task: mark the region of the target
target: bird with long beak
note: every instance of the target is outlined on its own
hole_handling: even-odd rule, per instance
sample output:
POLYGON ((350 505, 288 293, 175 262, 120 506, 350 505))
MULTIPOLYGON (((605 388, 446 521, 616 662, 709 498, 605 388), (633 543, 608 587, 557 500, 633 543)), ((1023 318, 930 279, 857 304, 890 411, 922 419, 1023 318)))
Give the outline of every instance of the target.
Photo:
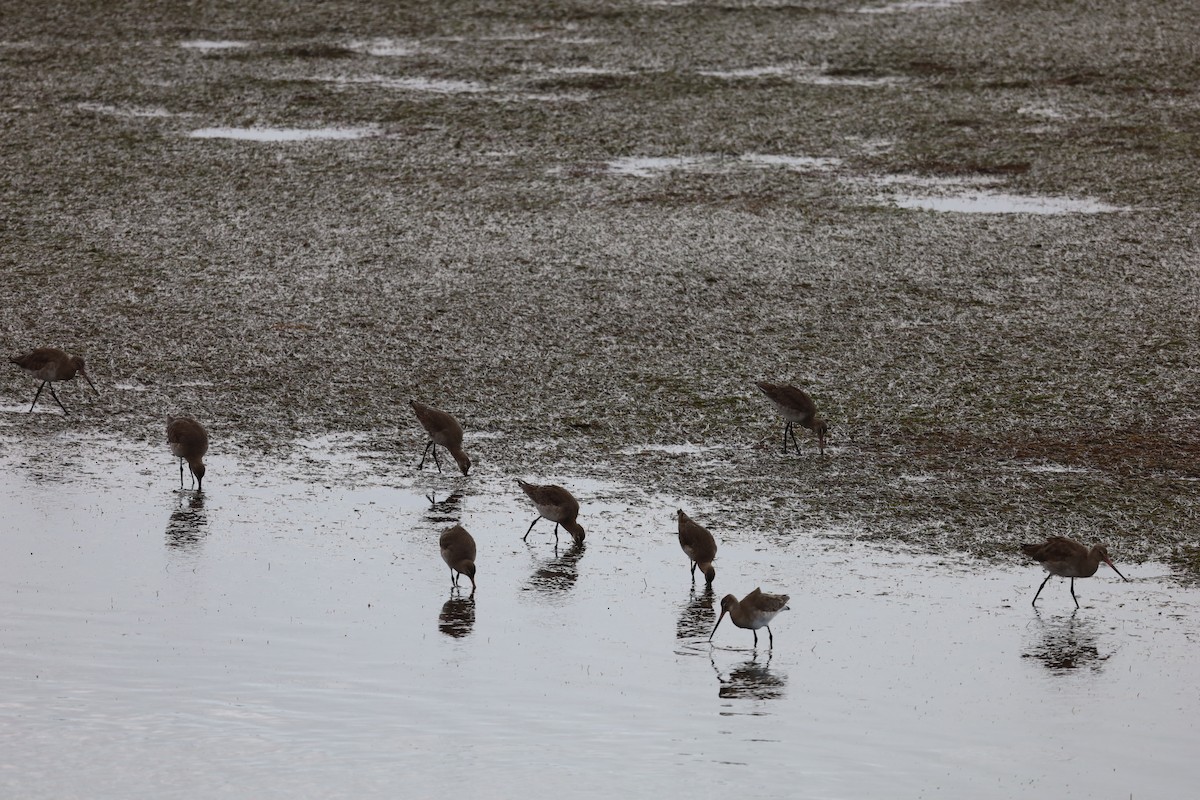
POLYGON ((691 561, 692 582, 695 583, 695 574, 698 567, 705 576, 706 584, 711 587, 716 573, 712 563, 717 554, 717 545, 713 536, 708 530, 691 519, 681 508, 677 511, 678 523, 678 537, 681 548, 691 561))
POLYGON ((776 384, 760 381, 755 384, 772 402, 785 420, 783 443, 783 452, 787 453, 789 434, 797 453, 800 454, 800 447, 795 435, 794 427, 796 423, 813 431, 817 438, 819 453, 823 455, 828 426, 826 420, 818 414, 816 404, 808 393, 792 385, 776 384))
POLYGON ((441 555, 444 561, 451 569, 452 585, 457 587, 459 575, 467 575, 471 581, 472 593, 476 590, 475 578, 476 570, 475 560, 476 556, 476 543, 470 533, 460 525, 456 524, 442 532, 439 539, 439 546, 441 555))
POLYGON ((61 349, 50 347, 36 348, 25 354, 11 358, 10 362, 15 364, 35 378, 42 381, 36 393, 29 411, 32 412, 43 389, 49 386, 52 397, 64 412, 68 413, 56 394, 52 382, 72 380, 77 374, 82 376, 98 397, 98 391, 87 374, 84 359, 78 356, 71 356, 61 349))
POLYGON ((577 521, 580 508, 578 501, 567 489, 557 485, 536 485, 517 479, 518 484, 537 508, 539 516, 534 519, 523 538, 525 541, 539 519, 545 518, 555 523, 554 535, 556 544, 558 540, 558 530, 560 525, 570 532, 576 545, 582 544, 585 537, 585 530, 577 521))
POLYGON ((710 641, 727 613, 735 625, 740 628, 751 629, 754 635, 754 646, 757 647, 757 629, 766 627, 769 637, 770 646, 773 647, 773 636, 768 624, 781 612, 788 609, 789 596, 763 593, 759 587, 738 601, 732 593, 723 597, 721 603, 721 613, 708 641, 710 641))
POLYGON ((172 452, 180 461, 181 491, 183 487, 183 463, 186 461, 195 480, 198 492, 202 491, 202 481, 207 469, 202 460, 208 449, 208 434, 204 427, 193 418, 185 416, 176 417, 168 416, 166 428, 167 441, 172 452))
POLYGON ((463 448, 463 428, 454 416, 437 408, 423 404, 413 399, 410 403, 418 420, 430 438, 417 469, 421 469, 431 449, 436 468, 441 472, 441 468, 437 453, 437 445, 445 447, 457 463, 463 475, 466 476, 472 464, 471 460, 463 448))
POLYGON ((1115 566, 1109 556, 1105 546, 1096 544, 1089 548, 1084 545, 1063 537, 1054 536, 1039 544, 1021 544, 1021 550, 1040 564, 1049 572, 1034 596, 1032 604, 1036 606, 1036 601, 1042 589, 1051 577, 1055 575, 1070 578, 1070 593, 1078 609, 1079 603, 1073 589, 1075 577, 1082 578, 1094 576, 1101 561, 1105 563, 1125 581, 1129 580, 1115 566))

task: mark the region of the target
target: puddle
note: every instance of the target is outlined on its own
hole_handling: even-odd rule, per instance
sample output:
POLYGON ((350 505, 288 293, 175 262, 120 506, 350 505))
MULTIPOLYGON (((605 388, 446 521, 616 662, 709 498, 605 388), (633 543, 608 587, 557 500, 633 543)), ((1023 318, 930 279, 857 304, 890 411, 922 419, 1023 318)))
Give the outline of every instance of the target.
POLYGON ((249 128, 215 127, 193 130, 187 135, 191 138, 208 139, 228 139, 246 141, 273 143, 324 140, 351 140, 377 136, 382 132, 376 127, 346 128, 329 127, 325 128, 273 128, 259 127, 249 128))
POLYGON ((76 108, 85 111, 113 116, 136 118, 166 118, 176 116, 165 109, 157 108, 119 107, 96 103, 84 102, 76 104, 76 108))
POLYGON ((1063 580, 1047 583, 1036 612, 1029 604, 1043 573, 1018 559, 1005 568, 830 539, 834 531, 813 531, 782 547, 765 531, 724 529, 719 514, 696 514, 720 541, 715 592, 693 583, 674 534, 676 499, 595 481, 549 476, 577 491, 588 536, 582 547, 556 546, 545 520, 520 541, 535 512, 507 474, 455 476, 413 472, 407 456, 382 478, 345 470, 359 446, 392 433, 306 439, 292 450, 318 461, 308 481, 290 477, 290 463, 256 463, 213 452, 203 495, 178 491, 178 466, 164 446, 70 436, 6 441, 0 451, 0 498, 7 515, 0 541, 0 630, 8 768, 0 772, 0 786, 8 796, 118 798, 152 785, 155 796, 219 796, 236 785, 241 793, 370 797, 441 794, 468 763, 496 796, 611 796, 672 793, 697 778, 728 792, 752 779, 758 795, 839 797, 940 795, 991 798, 1023 796, 1033 785, 1058 797, 1187 796, 1200 774, 1192 752, 1199 709, 1194 652, 1200 637, 1200 591, 1177 587, 1162 565, 1117 563, 1133 582, 1123 584, 1106 571, 1076 584, 1083 608, 1075 612, 1063 580), (756 587, 791 594, 790 608, 773 621, 774 650, 726 620, 709 643, 723 593, 745 594, 756 587), (436 537, 451 522, 461 522, 478 541, 478 591, 453 591, 436 537), (529 783, 529 753, 564 749, 586 755, 529 783))
POLYGON ((181 48, 203 51, 212 51, 233 50, 246 48, 250 46, 248 42, 229 40, 188 40, 178 43, 181 48))
POLYGON ((864 7, 852 10, 856 13, 869 14, 881 14, 904 13, 920 11, 946 9, 969 3, 976 2, 976 0, 907 0, 900 2, 895 2, 876 7, 864 7))
POLYGON ((796 171, 830 170, 838 166, 843 162, 840 158, 755 154, 746 154, 739 158, 740 162, 763 166, 780 166, 796 171))
POLYGON ((952 213, 1061 215, 1066 214, 1092 214, 1126 212, 1133 209, 1110 205, 1096 200, 1061 197, 1043 197, 984 192, 968 192, 956 195, 936 196, 923 196, 904 194, 887 195, 879 199, 902 208, 952 213))
POLYGON ((402 40, 386 38, 376 38, 367 40, 357 40, 349 43, 348 48, 356 52, 377 57, 401 57, 438 52, 437 48, 430 48, 414 40, 402 40))
POLYGON ((759 78, 775 78, 813 85, 866 87, 895 85, 907 82, 904 76, 879 76, 827 74, 821 70, 801 65, 773 65, 771 66, 749 67, 724 70, 698 70, 697 74, 708 77, 713 77, 729 80, 743 80, 759 78))
POLYGON ((740 165, 755 167, 782 167, 801 172, 830 170, 841 164, 841 159, 835 158, 757 154, 746 154, 741 156, 676 156, 654 157, 627 157, 609 161, 604 164, 605 171, 618 176, 652 178, 666 172, 682 170, 717 169, 740 165))
POLYGON ((343 86, 358 85, 374 86, 386 90, 438 95, 474 95, 500 102, 583 102, 590 98, 584 93, 535 93, 515 91, 478 82, 418 77, 406 77, 398 78, 379 76, 353 77, 317 77, 311 80, 343 86))
POLYGON ((1027 472, 1038 474, 1088 474, 1094 471, 1081 467, 1075 467, 1058 464, 1051 464, 1022 464, 1019 468, 1027 472))
POLYGON ((607 162, 606 167, 607 171, 617 175, 644 178, 649 178, 664 172, 695 167, 706 162, 704 158, 677 156, 679 157, 629 157, 617 159, 607 162))
POLYGON ((483 93, 493 91, 492 87, 478 82, 443 79, 433 79, 421 77, 403 77, 399 78, 379 76, 366 76, 357 78, 337 77, 315 78, 316 81, 347 85, 360 84, 377 86, 385 89, 423 93, 446 94, 462 94, 483 93))

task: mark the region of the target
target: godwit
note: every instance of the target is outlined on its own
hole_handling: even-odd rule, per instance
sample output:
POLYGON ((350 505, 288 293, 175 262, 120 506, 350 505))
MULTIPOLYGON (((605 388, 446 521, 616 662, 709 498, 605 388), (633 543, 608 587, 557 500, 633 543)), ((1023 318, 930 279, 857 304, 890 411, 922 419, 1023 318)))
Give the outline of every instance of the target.
POLYGON ((1049 573, 1043 581, 1031 603, 1036 606, 1036 601, 1046 583, 1054 575, 1070 578, 1070 592, 1078 609, 1079 603, 1073 588, 1075 578, 1091 577, 1095 574, 1101 561, 1105 563, 1124 580, 1129 581, 1115 566, 1110 559, 1105 546, 1096 544, 1090 548, 1066 538, 1054 536, 1039 544, 1022 544, 1021 548, 1025 554, 1040 562, 1049 573))
POLYGON ((716 574, 712 562, 716 558, 717 546, 714 538, 709 531, 695 522, 682 510, 678 510, 678 537, 681 548, 691 561, 691 572, 693 584, 696 570, 698 566, 706 578, 707 585, 711 586, 716 574))
POLYGON ((202 491, 202 482, 206 469, 202 459, 208 448, 208 435, 204 427, 191 417, 184 416, 176 417, 168 416, 166 430, 168 443, 173 454, 180 459, 181 490, 183 487, 183 461, 187 462, 197 484, 197 491, 202 491))
POLYGON ((67 411, 55 393, 52 383, 56 381, 64 381, 73 379, 77 373, 83 377, 95 392, 99 394, 86 372, 84 358, 69 355, 61 349, 50 347, 33 349, 28 353, 11 358, 10 362, 17 365, 35 378, 42 381, 36 393, 29 411, 32 412, 43 388, 49 385, 51 395, 66 415, 67 411))
POLYGON ((783 451, 787 453, 788 437, 790 436, 798 454, 800 453, 800 448, 794 432, 794 427, 796 423, 813 431, 817 438, 819 452, 823 455, 825 441, 828 425, 824 418, 818 415, 815 403, 805 391, 791 385, 775 384, 760 381, 755 383, 774 404, 785 420, 783 451))
POLYGON ((532 522, 522 540, 525 541, 537 521, 543 517, 556 523, 554 534, 557 544, 559 524, 569 532, 577 545, 584 541, 586 531, 578 523, 579 503, 569 491, 558 485, 536 485, 517 479, 518 483, 537 508, 540 516, 532 522))
POLYGON ((757 629, 764 627, 768 630, 770 646, 773 647, 773 635, 770 630, 769 623, 780 612, 788 609, 789 595, 775 595, 763 593, 760 588, 756 588, 739 602, 734 595, 730 594, 723 597, 721 603, 721 614, 708 640, 711 640, 727 612, 735 625, 742 628, 751 629, 754 634, 754 645, 757 646, 757 629))
POLYGON ((441 555, 446 564, 450 567, 453 585, 458 586, 458 577, 463 574, 467 575, 471 581, 473 593, 476 587, 475 579, 476 569, 475 563, 476 553, 476 543, 470 533, 460 525, 455 525, 445 530, 440 536, 439 543, 441 555))
POLYGON ((419 421, 431 438, 416 469, 421 469, 429 452, 433 449, 433 458, 440 473, 441 469, 437 454, 437 444, 445 447, 456 461, 463 475, 467 475, 472 463, 462 446, 463 438, 463 429, 457 420, 447 412, 421 403, 413 399, 410 403, 419 421))

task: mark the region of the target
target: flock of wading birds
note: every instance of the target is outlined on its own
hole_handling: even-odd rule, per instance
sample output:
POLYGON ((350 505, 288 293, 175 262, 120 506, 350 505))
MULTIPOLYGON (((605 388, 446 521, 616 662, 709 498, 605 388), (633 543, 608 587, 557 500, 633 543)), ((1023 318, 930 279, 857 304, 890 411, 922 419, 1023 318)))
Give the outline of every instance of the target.
MULTIPOLYGON (((1056 575, 1070 579, 1070 592, 1078 609, 1079 603, 1074 591, 1074 578, 1092 577, 1102 560, 1124 580, 1128 580, 1113 564, 1104 545, 1086 546, 1063 537, 1051 537, 1041 544, 1023 544, 1021 549, 1049 572, 1032 599, 1034 605, 1049 578, 1056 575)), ((808 393, 794 386, 756 382, 784 418, 783 451, 787 454, 789 439, 800 455, 795 424, 814 432, 819 452, 823 456, 828 425, 808 393)), ((54 391, 53 383, 82 376, 98 395, 80 356, 72 356, 57 348, 39 348, 10 360, 41 382, 30 408, 31 413, 45 387, 66 415, 67 411, 54 391)), ((429 438, 417 468, 421 469, 430 453, 440 473, 437 446, 446 448, 465 477, 473 463, 463 448, 463 429, 455 417, 444 411, 411 399, 411 406, 429 438)), ((567 489, 557 485, 536 485, 517 479, 518 484, 539 511, 526 532, 523 542, 541 517, 553 522, 556 544, 560 526, 572 535, 575 544, 582 544, 586 530, 578 523, 579 503, 567 489)), ((758 587, 740 600, 730 593, 721 598, 721 613, 710 637, 710 641, 727 613, 736 626, 751 630, 757 647, 757 629, 766 627, 771 647, 774 643, 769 622, 787 607, 788 595, 767 594, 758 587)), ((206 428, 190 416, 168 417, 166 428, 167 444, 180 462, 180 481, 183 488, 183 465, 186 461, 199 492, 206 471, 203 459, 209 446, 206 428)), ((691 563, 692 581, 699 568, 710 588, 715 578, 716 541, 710 532, 681 510, 677 511, 679 544, 691 563)), ((459 524, 442 532, 439 539, 440 554, 451 571, 452 586, 457 586, 460 575, 467 575, 475 592, 476 544, 470 533, 459 524)))

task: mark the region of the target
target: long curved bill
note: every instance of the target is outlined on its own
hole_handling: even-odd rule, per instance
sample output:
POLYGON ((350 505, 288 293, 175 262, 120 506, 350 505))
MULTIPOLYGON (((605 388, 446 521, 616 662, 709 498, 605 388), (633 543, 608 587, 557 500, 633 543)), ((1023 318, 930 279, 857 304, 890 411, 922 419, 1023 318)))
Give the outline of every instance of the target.
POLYGON ((716 624, 713 629, 712 633, 710 633, 709 640, 710 642, 726 613, 727 612, 723 610, 720 615, 716 624))
POLYGON ((1124 576, 1115 566, 1110 559, 1105 559, 1105 563, 1125 581, 1127 582, 1130 580, 1124 576))

